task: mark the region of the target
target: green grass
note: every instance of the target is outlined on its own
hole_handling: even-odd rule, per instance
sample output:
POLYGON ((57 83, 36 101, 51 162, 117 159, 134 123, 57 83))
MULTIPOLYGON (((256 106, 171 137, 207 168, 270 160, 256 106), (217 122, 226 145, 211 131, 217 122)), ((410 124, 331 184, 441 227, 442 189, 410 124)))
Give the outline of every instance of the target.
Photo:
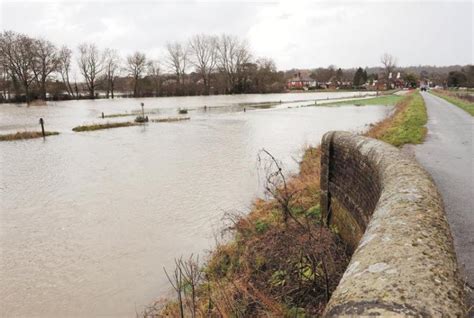
MULTIPOLYGON (((0 141, 10 141, 28 139, 39 138, 43 137, 42 133, 38 131, 33 132, 31 131, 26 131, 22 132, 18 132, 13 134, 8 134, 0 135, 0 141)), ((59 132, 52 132, 46 131, 45 136, 59 135, 59 132)))
POLYGON ((418 92, 402 98, 402 99, 396 106, 396 111, 394 115, 376 125, 368 134, 369 136, 374 137, 398 147, 399 147, 405 144, 417 144, 422 143, 426 134, 427 112, 422 96, 418 92))
POLYGON ((137 123, 129 122, 121 122, 117 123, 111 123, 101 124, 85 125, 74 127, 72 130, 76 132, 91 131, 106 129, 124 127, 134 126, 138 125, 137 123))
POLYGON ((444 99, 449 102, 455 105, 469 113, 472 116, 474 116, 474 103, 464 100, 458 97, 446 94, 439 91, 433 91, 432 89, 431 93, 434 95, 444 99))
POLYGON ((354 99, 342 101, 336 101, 334 102, 317 104, 316 106, 329 106, 352 105, 360 106, 373 105, 393 105, 400 101, 404 97, 397 95, 385 95, 376 97, 364 99, 354 99))

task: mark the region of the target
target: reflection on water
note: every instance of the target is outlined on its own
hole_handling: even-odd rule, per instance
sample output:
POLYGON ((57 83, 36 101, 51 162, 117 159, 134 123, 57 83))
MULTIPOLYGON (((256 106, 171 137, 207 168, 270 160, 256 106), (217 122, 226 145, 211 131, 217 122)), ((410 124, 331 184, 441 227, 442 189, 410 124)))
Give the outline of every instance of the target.
MULTIPOLYGON (((49 130, 62 131, 61 135, 42 139, 0 143, 0 316, 33 315, 50 316, 130 316, 168 289, 162 266, 171 267, 174 259, 182 254, 200 253, 212 247, 214 231, 219 228, 222 213, 229 210, 246 210, 253 199, 260 194, 256 158, 258 150, 264 147, 284 162, 289 171, 295 171, 303 144, 318 144, 323 133, 332 129, 360 130, 385 116, 390 108, 377 106, 363 107, 324 107, 290 108, 283 101, 280 108, 232 112, 190 111, 191 120, 173 123, 151 123, 145 127, 132 127, 75 134, 70 130, 74 125, 101 121, 97 118, 103 110, 112 113, 131 111, 142 100, 125 99, 114 101, 79 101, 58 103, 41 108, 0 105, 0 131, 19 130, 36 124, 38 116, 44 117, 49 130)), ((291 99, 283 95, 230 96, 157 99, 144 99, 145 105, 170 114, 178 107, 229 106, 241 103, 291 99)), ((294 94, 304 96, 313 94, 294 94)))

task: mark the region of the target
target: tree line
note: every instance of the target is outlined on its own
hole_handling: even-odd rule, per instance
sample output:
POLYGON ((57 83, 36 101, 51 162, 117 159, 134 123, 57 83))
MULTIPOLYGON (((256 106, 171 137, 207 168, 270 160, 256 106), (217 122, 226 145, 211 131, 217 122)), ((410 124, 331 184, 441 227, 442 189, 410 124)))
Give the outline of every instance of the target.
MULTIPOLYGON (((218 35, 197 34, 185 41, 168 43, 165 48, 165 54, 159 58, 149 56, 139 51, 124 57, 116 49, 108 48, 101 49, 93 43, 83 43, 74 48, 63 46, 59 47, 47 39, 33 37, 12 31, 5 31, 0 34, 0 101, 28 102, 35 99, 50 100, 94 98, 113 98, 117 95, 134 97, 200 95, 251 93, 274 93, 286 91, 286 80, 300 73, 300 70, 278 71, 273 60, 269 58, 255 58, 246 41, 238 37, 226 34, 218 35)), ((351 89, 362 89, 366 83, 372 84, 376 79, 390 83, 389 74, 401 73, 401 79, 410 86, 415 86, 422 81, 444 86, 461 86, 474 87, 474 69, 473 65, 442 67, 428 66, 406 67, 397 67, 397 59, 389 54, 383 54, 380 59, 381 67, 348 69, 343 70, 332 65, 326 68, 317 68, 309 71, 309 77, 322 84, 313 88, 327 88, 326 83, 332 83, 331 87, 351 89)))
POLYGON ((165 55, 158 60, 138 51, 125 57, 121 56, 117 50, 109 48, 101 49, 93 43, 82 43, 74 50, 66 46, 59 47, 46 39, 33 37, 12 31, 4 31, 0 36, 0 100, 23 101, 29 102, 34 99, 72 99, 105 97, 114 98, 119 91, 121 95, 137 97, 148 96, 201 95, 243 93, 259 93, 282 92, 285 87, 284 73, 277 71, 274 61, 269 58, 254 58, 246 41, 235 36, 225 34, 215 35, 198 34, 183 42, 171 42, 166 45, 165 55))

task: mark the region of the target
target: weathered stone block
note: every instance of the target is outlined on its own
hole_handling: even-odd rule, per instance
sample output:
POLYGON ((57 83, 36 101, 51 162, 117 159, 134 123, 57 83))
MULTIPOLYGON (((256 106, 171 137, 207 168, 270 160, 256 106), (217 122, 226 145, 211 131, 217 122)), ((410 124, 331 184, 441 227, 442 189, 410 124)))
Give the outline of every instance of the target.
POLYGON ((357 246, 347 270, 333 294, 325 312, 325 316, 381 315, 386 316, 464 316, 466 313, 462 283, 459 277, 451 234, 447 223, 441 198, 429 174, 412 159, 402 153, 396 148, 377 140, 344 132, 329 132, 323 137, 321 163, 321 206, 324 223, 344 229, 343 237, 351 246, 357 246), (333 200, 344 209, 332 209, 333 200), (342 224, 351 220, 351 225, 342 224), (331 215, 336 210, 339 215, 331 215))

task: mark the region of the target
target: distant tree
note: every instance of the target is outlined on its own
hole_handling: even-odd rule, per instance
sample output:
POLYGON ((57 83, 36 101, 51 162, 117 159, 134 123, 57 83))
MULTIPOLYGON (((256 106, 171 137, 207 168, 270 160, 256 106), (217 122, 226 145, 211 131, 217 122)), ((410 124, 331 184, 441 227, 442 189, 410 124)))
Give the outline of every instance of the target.
POLYGON ((363 83, 361 84, 365 84, 367 82, 368 78, 367 70, 364 70, 362 75, 362 79, 363 83))
POLYGON ((343 76, 344 76, 343 72, 341 68, 337 68, 339 69, 336 72, 336 73, 335 77, 336 81, 341 82, 343 81, 343 76))
POLYGON ((381 62, 384 67, 385 78, 388 79, 391 72, 392 73, 393 73, 396 67, 397 63, 397 59, 393 56, 387 53, 386 53, 381 56, 381 62))
POLYGON ((354 75, 353 82, 353 86, 355 87, 359 87, 363 84, 365 83, 364 78, 364 72, 362 68, 360 66, 356 71, 354 75))
POLYGON ((23 34, 16 33, 12 31, 4 31, 0 37, 0 53, 9 70, 13 83, 20 83, 24 90, 26 102, 29 103, 30 99, 30 86, 36 78, 35 75, 35 63, 34 59, 35 49, 35 44, 33 39, 23 34))
POLYGON ((196 72, 201 75, 205 88, 205 94, 209 96, 210 88, 210 84, 211 74, 215 71, 217 63, 217 38, 214 36, 204 35, 202 34, 193 36, 189 42, 190 60, 192 64, 196 69, 196 72))
POLYGON ((422 70, 420 73, 420 79, 425 80, 427 80, 429 77, 429 75, 427 71, 426 70, 422 70))
POLYGON ((256 60, 256 64, 257 68, 255 76, 255 91, 261 93, 265 93, 270 92, 274 90, 273 85, 279 81, 275 63, 271 58, 262 57, 256 60))
POLYGON ((474 86, 474 65, 469 65, 464 69, 463 67, 463 72, 464 70, 467 78, 466 86, 473 88, 474 86))
POLYGON ((10 98, 10 84, 11 80, 10 75, 8 71, 8 67, 3 56, 0 55, 0 88, 2 92, 0 96, 0 102, 4 102, 10 98))
POLYGON ((141 77, 146 69, 147 62, 146 61, 146 56, 144 53, 136 52, 132 55, 127 56, 127 68, 129 72, 129 74, 133 77, 134 83, 133 95, 134 97, 138 97, 138 89, 139 81, 141 77))
POLYGON ((449 87, 458 87, 463 86, 465 85, 467 81, 467 77, 465 73, 461 71, 452 71, 448 73, 447 83, 449 87))
POLYGON ((413 73, 406 73, 405 75, 404 73, 403 79, 406 83, 408 86, 413 88, 417 87, 418 79, 418 77, 413 73))
POLYGON ((176 42, 172 43, 167 43, 167 57, 166 61, 169 68, 176 76, 176 80, 178 84, 184 84, 184 80, 189 60, 189 51, 187 45, 183 46, 181 43, 176 42))
POLYGON ((148 62, 147 67, 147 75, 151 80, 153 89, 153 93, 154 97, 159 95, 159 91, 161 84, 160 67, 159 62, 155 60, 152 60, 148 62))
POLYGON ((246 42, 241 40, 234 36, 224 34, 219 37, 219 39, 217 43, 218 63, 219 70, 223 73, 226 80, 227 87, 226 89, 227 93, 231 93, 238 92, 239 87, 243 78, 244 65, 250 61, 251 56, 246 42))
POLYGON ((40 91, 40 95, 43 100, 46 100, 46 82, 51 74, 58 70, 58 66, 60 61, 58 51, 54 44, 46 40, 42 39, 34 40, 33 53, 34 63, 34 67, 35 79, 39 85, 40 91))
POLYGON ((119 55, 117 51, 112 49, 106 48, 104 51, 104 65, 106 85, 106 98, 109 98, 109 93, 113 100, 114 96, 115 83, 120 71, 121 60, 119 55))
POLYGON ((314 70, 311 74, 311 78, 312 78, 319 82, 325 83, 329 81, 334 77, 335 73, 335 68, 332 64, 327 68, 318 68, 314 70))
POLYGON ((65 86, 69 96, 73 97, 75 96, 74 91, 71 85, 70 80, 71 65, 72 51, 66 46, 62 46, 59 52, 58 57, 58 70, 61 76, 63 84, 65 86))
POLYGON ((78 63, 79 69, 81 73, 84 78, 89 94, 90 98, 95 98, 96 81, 99 75, 103 72, 104 66, 104 59, 95 44, 90 44, 84 43, 78 46, 79 54, 78 63))

